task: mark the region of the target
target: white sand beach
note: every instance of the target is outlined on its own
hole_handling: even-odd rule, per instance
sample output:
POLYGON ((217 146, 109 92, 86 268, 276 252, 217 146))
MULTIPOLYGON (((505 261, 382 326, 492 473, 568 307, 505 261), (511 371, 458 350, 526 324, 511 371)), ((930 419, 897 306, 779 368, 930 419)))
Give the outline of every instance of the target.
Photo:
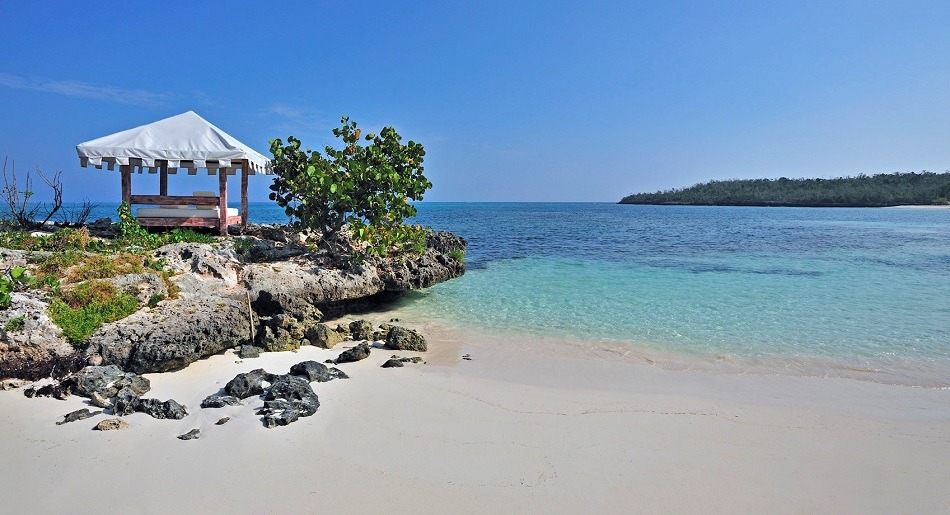
POLYGON ((332 359, 342 351, 306 347, 297 352, 268 353, 242 362, 232 352, 202 360, 179 372, 148 375, 153 387, 146 397, 177 400, 189 408, 184 420, 157 420, 140 413, 125 417, 131 428, 104 433, 90 429, 107 415, 58 426, 53 424, 66 413, 86 406, 86 399, 74 396, 65 401, 24 397, 21 390, 0 392, 0 449, 6 478, 0 484, 3 511, 14 513, 283 513, 287 512, 568 513, 692 512, 717 513, 934 513, 950 511, 950 390, 910 388, 843 379, 720 375, 704 372, 665 371, 651 366, 597 359, 576 359, 544 352, 508 350, 471 341, 431 340, 426 363, 395 369, 378 368, 394 351, 377 349, 364 361, 340 365, 352 378, 312 384, 322 403, 316 414, 285 427, 265 429, 252 409, 263 404, 256 396, 233 408, 199 409, 198 404, 238 373, 256 368, 284 374, 297 361, 332 359), (175 436, 200 427, 200 440, 180 441, 175 436), (233 420, 219 427, 213 423, 226 415, 233 420))

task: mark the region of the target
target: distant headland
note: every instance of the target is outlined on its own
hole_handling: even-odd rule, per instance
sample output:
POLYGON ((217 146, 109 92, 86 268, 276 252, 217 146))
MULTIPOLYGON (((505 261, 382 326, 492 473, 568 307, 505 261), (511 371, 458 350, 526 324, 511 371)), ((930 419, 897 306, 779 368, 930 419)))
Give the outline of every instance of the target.
POLYGON ((816 178, 810 179, 759 179, 710 181, 686 188, 629 195, 620 200, 621 204, 686 205, 755 206, 814 207, 884 207, 902 205, 950 205, 950 172, 940 173, 926 172, 918 173, 904 173, 865 175, 827 179, 816 178))

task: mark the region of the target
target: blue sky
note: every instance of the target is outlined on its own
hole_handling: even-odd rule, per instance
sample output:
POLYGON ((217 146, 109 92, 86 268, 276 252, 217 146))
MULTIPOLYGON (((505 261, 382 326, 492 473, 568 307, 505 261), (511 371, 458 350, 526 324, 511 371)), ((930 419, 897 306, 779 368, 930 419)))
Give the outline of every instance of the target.
MULTIPOLYGON (((435 184, 426 201, 615 201, 629 193, 685 186, 712 179, 763 177, 819 177, 950 168, 950 30, 950 2, 674 2, 276 2, 8 2, 0 4, 0 156, 10 156, 21 173, 37 165, 46 171, 62 170, 66 200, 117 200, 120 187, 117 174, 80 168, 73 147, 81 142, 191 110, 268 156, 268 139, 295 135, 313 149, 334 142, 330 131, 345 113, 371 131, 387 124, 427 147, 426 174, 435 184)), ((172 193, 203 189, 206 185, 181 174, 170 181, 172 193)), ((270 179, 259 175, 251 181, 251 200, 266 200, 270 179)), ((153 177, 135 176, 133 193, 157 193, 153 177)))

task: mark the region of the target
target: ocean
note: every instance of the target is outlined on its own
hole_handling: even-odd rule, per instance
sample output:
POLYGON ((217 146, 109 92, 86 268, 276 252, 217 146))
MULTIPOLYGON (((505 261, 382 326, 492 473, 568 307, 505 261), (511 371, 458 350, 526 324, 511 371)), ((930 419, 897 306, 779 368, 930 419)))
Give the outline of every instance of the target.
MULTIPOLYGON (((455 233, 468 239, 467 272, 463 277, 406 296, 396 308, 406 315, 502 341, 569 342, 672 368, 707 369, 726 372, 836 376, 920 387, 950 388, 950 210, 892 209, 646 206, 597 203, 419 203, 416 223, 455 233)), ((261 223, 287 222, 280 209, 272 203, 251 203, 250 220, 261 223)), ((95 214, 114 218, 115 205, 104 205, 95 214)))

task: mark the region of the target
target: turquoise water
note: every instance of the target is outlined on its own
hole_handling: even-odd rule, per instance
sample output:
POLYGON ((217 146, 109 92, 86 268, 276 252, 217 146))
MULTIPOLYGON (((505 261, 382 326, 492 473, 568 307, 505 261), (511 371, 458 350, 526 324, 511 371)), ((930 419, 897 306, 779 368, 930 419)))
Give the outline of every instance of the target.
MULTIPOLYGON (((463 330, 528 338, 567 340, 630 349, 681 364, 850 377, 918 386, 950 387, 950 210, 638 206, 608 204, 468 203, 421 203, 417 222, 461 235, 469 239, 466 276, 408 296, 398 308, 411 315, 463 330)), ((272 203, 251 204, 251 221, 282 222, 287 220, 272 203)))
POLYGON ((468 274, 412 296, 400 309, 462 329, 619 345, 636 343, 639 348, 710 364, 720 363, 805 374, 838 375, 920 386, 950 385, 950 210, 631 206, 604 204, 422 204, 419 221, 469 237, 468 274))

